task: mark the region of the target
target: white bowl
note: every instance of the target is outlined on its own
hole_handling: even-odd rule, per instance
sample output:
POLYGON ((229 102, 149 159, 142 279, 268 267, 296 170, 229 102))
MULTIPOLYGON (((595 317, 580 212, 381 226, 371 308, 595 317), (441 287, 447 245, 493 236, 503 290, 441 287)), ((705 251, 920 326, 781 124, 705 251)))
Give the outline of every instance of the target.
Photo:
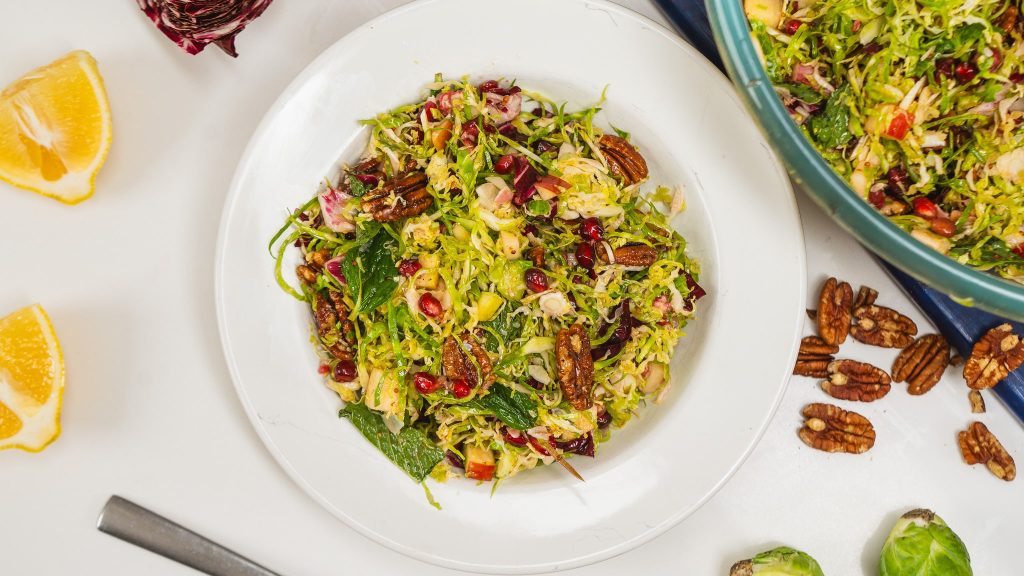
POLYGON ((240 163, 224 209, 216 271, 218 316, 226 359, 240 397, 258 433, 279 463, 305 491, 347 524, 376 541, 421 560, 464 570, 522 573, 565 569, 604 559, 645 542, 691 514, 726 482, 754 447, 779 402, 794 359, 802 320, 805 284, 804 253, 797 211, 787 177, 722 75, 671 32, 613 3, 579 0, 564 1, 433 0, 408 4, 355 30, 321 55, 285 90, 256 131, 240 163), (684 185, 688 210, 674 222, 703 266, 702 284, 709 292, 674 356, 672 388, 662 404, 649 407, 599 448, 597 459, 573 458, 586 483, 577 482, 557 466, 529 471, 504 482, 492 497, 491 486, 460 480, 428 485, 444 510, 431 508, 423 490, 336 415, 341 402, 323 386, 310 340, 308 309, 276 286, 266 245, 290 209, 305 203, 339 159, 354 160, 368 135, 356 120, 419 98, 436 71, 453 78, 467 73, 476 80, 503 77, 576 106, 593 103, 607 85, 607 101, 598 120, 630 131, 651 165, 652 182, 684 185))

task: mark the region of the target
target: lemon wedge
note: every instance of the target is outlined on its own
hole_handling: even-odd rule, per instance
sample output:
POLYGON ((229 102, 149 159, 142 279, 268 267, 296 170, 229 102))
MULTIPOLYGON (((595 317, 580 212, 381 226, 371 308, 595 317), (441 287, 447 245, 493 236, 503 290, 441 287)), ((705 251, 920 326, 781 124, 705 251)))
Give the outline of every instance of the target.
POLYGON ((32 452, 39 452, 57 438, 60 432, 59 418, 65 377, 64 363, 59 343, 49 318, 41 306, 31 305, 0 319, 0 449, 17 448, 32 452))

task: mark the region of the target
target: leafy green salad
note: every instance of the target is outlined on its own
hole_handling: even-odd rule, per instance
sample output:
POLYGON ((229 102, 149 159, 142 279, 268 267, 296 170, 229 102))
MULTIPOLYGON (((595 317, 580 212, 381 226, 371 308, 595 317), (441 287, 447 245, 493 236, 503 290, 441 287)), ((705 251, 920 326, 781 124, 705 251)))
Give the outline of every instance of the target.
POLYGON ((365 120, 371 138, 359 162, 343 166, 309 201, 294 211, 271 242, 280 286, 310 306, 321 374, 345 403, 340 413, 385 455, 417 481, 462 476, 481 481, 505 478, 539 465, 558 463, 578 477, 567 456, 594 456, 597 446, 632 418, 643 403, 660 400, 669 386, 669 359, 704 290, 698 284, 699 266, 685 254, 686 241, 668 224, 668 218, 683 209, 682 190, 659 187, 640 193, 649 175, 646 160, 623 130, 602 131, 593 122, 601 104, 575 111, 511 83, 491 80, 478 84, 435 77, 424 99, 365 120), (301 253, 297 289, 285 278, 284 263, 301 253))
POLYGON ((833 168, 850 183, 853 190, 919 241, 963 263, 1024 283, 1024 128, 1024 72, 1022 30, 1018 0, 745 0, 745 8, 769 77, 794 120, 833 168))

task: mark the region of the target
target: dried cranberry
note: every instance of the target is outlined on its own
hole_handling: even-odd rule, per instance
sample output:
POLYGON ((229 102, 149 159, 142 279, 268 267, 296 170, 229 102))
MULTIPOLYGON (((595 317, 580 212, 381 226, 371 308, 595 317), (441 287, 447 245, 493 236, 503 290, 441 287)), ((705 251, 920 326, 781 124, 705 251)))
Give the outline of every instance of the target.
POLYGON ((538 154, 543 154, 546 152, 557 150, 557 147, 550 143, 544 140, 539 140, 535 143, 534 148, 538 154))
POLYGON ((557 447, 563 451, 591 457, 593 457, 595 452, 595 447, 592 434, 589 433, 572 440, 556 443, 557 447))
POLYGON ((594 217, 582 219, 580 226, 580 235, 584 238, 594 242, 600 242, 603 238, 604 230, 598 218, 594 217))
POLYGON ((333 380, 340 382, 350 382, 356 379, 357 372, 357 368, 354 362, 350 360, 341 360, 335 366, 333 370, 333 380))
POLYGON ((956 65, 954 69, 954 74, 957 80, 961 83, 968 83, 972 81, 979 72, 977 65, 972 62, 963 62, 956 65))
POLYGON ((503 434, 505 441, 516 446, 525 446, 528 442, 526 435, 518 431, 513 430, 506 427, 503 434))
POLYGON ((882 48, 880 44, 876 42, 870 42, 863 46, 863 52, 868 55, 872 55, 879 52, 882 48))
POLYGON ((472 390, 468 382, 462 378, 458 378, 452 382, 451 389, 452 394, 457 398, 461 399, 469 396, 472 390))
POLYGON ((423 108, 427 122, 432 121, 440 119, 441 115, 438 109, 437 104, 433 101, 429 100, 424 104, 423 108))
POLYGON ((407 278, 412 276, 423 267, 417 259, 403 259, 398 266, 398 270, 402 276, 407 278))
POLYGON ((295 247, 306 248, 311 240, 311 237, 303 235, 300 235, 294 244, 295 247))
POLYGON ((479 134, 479 126, 475 123, 470 123, 463 126, 460 138, 463 145, 467 147, 472 147, 476 145, 479 134))
POLYGON ((955 61, 949 57, 946 57, 937 59, 935 66, 936 71, 942 76, 948 78, 953 77, 955 61))
POLYGON ((791 35, 795 34, 799 28, 803 25, 803 22, 799 20, 788 20, 783 23, 781 30, 784 34, 791 35))
POLYGON ((363 184, 372 188, 377 186, 379 182, 379 177, 373 174, 357 174, 353 176, 363 184))
POLYGON ((607 337, 602 344, 593 348, 591 352, 592 360, 616 356, 631 336, 633 324, 633 320, 630 309, 630 300, 626 299, 620 304, 616 312, 615 324, 605 323, 601 330, 601 338, 607 337))
POLYGON ((929 220, 935 218, 938 214, 938 209, 935 203, 930 199, 923 197, 913 198, 912 204, 914 212, 919 216, 929 220))
POLYGON ((482 93, 492 92, 500 86, 496 80, 487 80, 478 86, 479 91, 482 93))
POLYGON ((441 383, 438 377, 427 372, 416 372, 413 377, 414 388, 421 394, 428 394, 437 391, 440 387, 441 383))
POLYGON ((430 318, 439 319, 443 316, 443 309, 440 302, 436 297, 429 293, 424 293, 419 300, 419 307, 422 313, 430 318))
POLYGON ((537 268, 528 268, 524 274, 524 278, 527 288, 533 292, 537 293, 542 292, 548 289, 548 279, 545 273, 541 270, 537 268))
POLYGON ((601 407, 599 410, 597 416, 597 424, 599 429, 606 429, 612 422, 612 417, 609 412, 601 407))
POLYGON ((513 155, 507 154, 500 157, 494 164, 494 171, 500 174, 508 174, 512 172, 515 166, 515 161, 513 155))
POLYGON ((868 201, 877 209, 882 209, 884 206, 886 196, 884 190, 884 185, 880 185, 878 186, 873 186, 869 192, 868 197, 868 201))
POLYGON ((589 243, 585 242, 580 242, 575 249, 575 255, 577 263, 584 268, 589 270, 593 268, 595 263, 595 255, 593 246, 589 243))
POLYGON ((909 176, 905 167, 901 163, 891 167, 887 173, 887 181, 892 192, 901 198, 905 194, 909 186, 909 176))
POLYGON ((539 390, 543 389, 544 385, 540 381, 536 379, 531 376, 528 376, 526 383, 533 388, 539 390))
POLYGON ((574 310, 578 309, 578 304, 577 300, 575 296, 571 291, 567 295, 567 299, 574 310))
POLYGON ((452 466, 460 469, 464 469, 464 463, 463 458, 453 451, 449 449, 446 453, 446 459, 452 466))

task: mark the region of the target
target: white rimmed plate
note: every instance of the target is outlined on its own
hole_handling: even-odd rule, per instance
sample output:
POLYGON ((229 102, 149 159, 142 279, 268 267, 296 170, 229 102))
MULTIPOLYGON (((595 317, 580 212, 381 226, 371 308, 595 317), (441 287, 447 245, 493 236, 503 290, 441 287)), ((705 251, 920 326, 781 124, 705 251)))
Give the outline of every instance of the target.
POLYGON ((805 284, 804 253, 797 211, 788 180, 726 81, 712 66, 671 32, 621 7, 601 1, 425 0, 401 7, 355 30, 323 53, 289 86, 263 119, 240 163, 224 209, 216 270, 218 315, 226 359, 240 397, 256 429, 275 458, 303 489, 347 524, 376 541, 421 560, 465 570, 520 573, 565 569, 604 559, 645 542, 691 514, 726 482, 753 448, 778 404, 793 362, 802 320, 805 284), (600 448, 598 458, 572 460, 587 482, 576 482, 557 466, 518 475, 491 495, 490 486, 461 481, 429 485, 443 511, 430 507, 423 491, 336 415, 341 402, 323 386, 310 342, 308 311, 276 286, 266 246, 288 210, 305 202, 340 159, 356 158, 368 136, 357 120, 420 97, 435 72, 478 79, 503 77, 576 106, 592 103, 608 87, 601 123, 629 130, 651 165, 652 182, 684 185, 689 209, 674 221, 703 267, 702 284, 709 292, 674 357, 672 388, 662 404, 648 409, 600 448))

